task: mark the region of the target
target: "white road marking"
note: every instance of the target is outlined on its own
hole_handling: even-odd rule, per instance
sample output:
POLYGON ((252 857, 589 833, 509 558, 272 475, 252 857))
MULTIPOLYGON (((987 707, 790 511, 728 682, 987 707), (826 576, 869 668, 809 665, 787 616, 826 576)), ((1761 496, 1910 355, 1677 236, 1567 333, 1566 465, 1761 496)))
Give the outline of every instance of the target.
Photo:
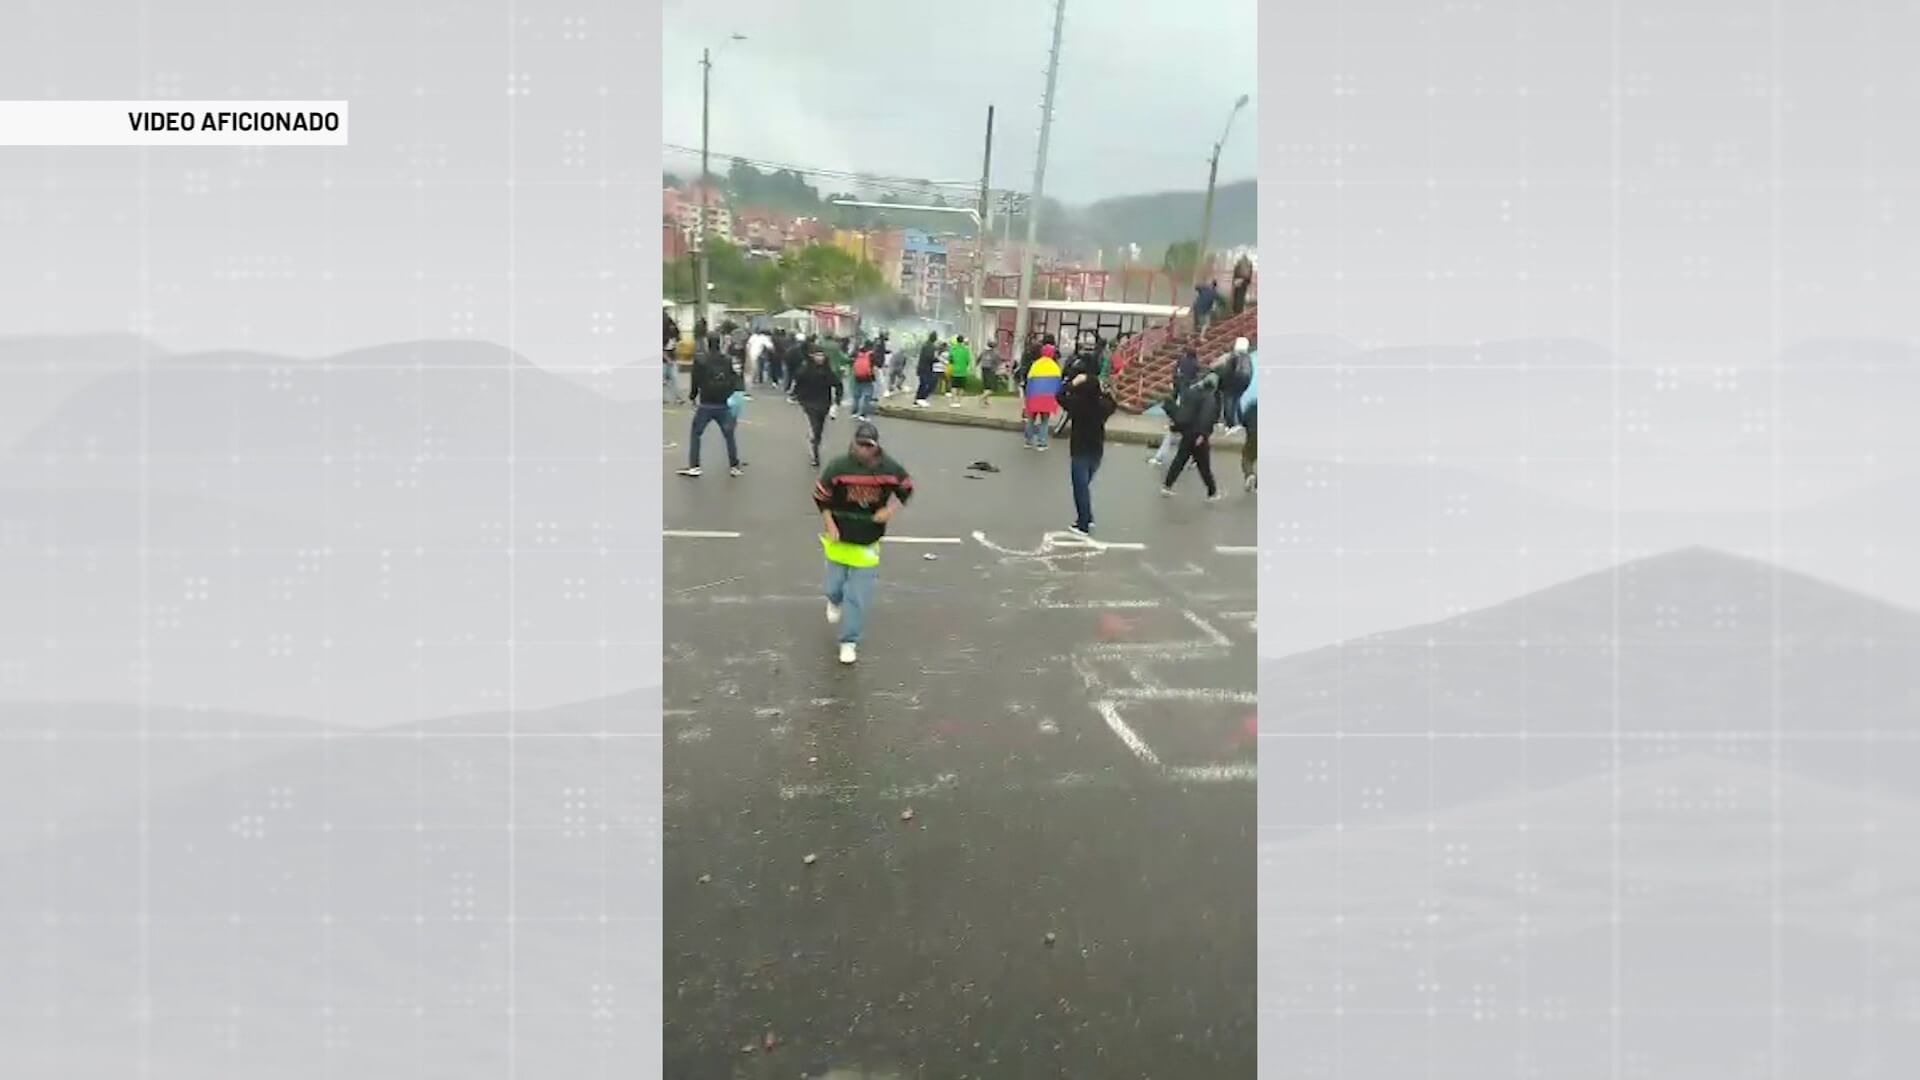
POLYGON ((1183 616, 1210 639, 1214 644, 1225 647, 1230 647, 1232 643, 1231 639, 1219 631, 1193 611, 1189 610, 1183 612, 1183 616))
POLYGON ((1257 704, 1257 693, 1211 688, 1183 687, 1153 687, 1121 688, 1115 687, 1104 691, 1112 698, 1119 701, 1173 701, 1222 702, 1249 705, 1257 704))
POLYGON ((929 537, 889 535, 883 538, 882 544, 915 544, 938 545, 956 545, 963 542, 962 537, 929 537))
POLYGON ((1156 609, 1162 606, 1161 601, 1146 599, 1141 600, 1084 601, 1080 602, 1054 602, 1044 601, 1031 604, 1032 609, 1045 610, 1096 610, 1119 609, 1156 609))
POLYGON ((739 539, 742 534, 736 531, 683 530, 673 529, 663 529, 663 536, 669 538, 694 539, 739 539))
POLYGON ((1245 545, 1218 545, 1213 549, 1218 553, 1224 555, 1253 555, 1258 553, 1258 547, 1245 545))
POLYGON ((1159 767, 1160 763, 1157 756, 1141 737, 1124 721, 1120 714, 1117 702, 1110 700, 1099 701, 1095 706, 1109 727, 1138 758, 1150 766, 1159 767))
POLYGON ((1252 781, 1257 779, 1257 766, 1251 763, 1226 764, 1174 767, 1167 770, 1169 775, 1179 780, 1205 782, 1252 781))

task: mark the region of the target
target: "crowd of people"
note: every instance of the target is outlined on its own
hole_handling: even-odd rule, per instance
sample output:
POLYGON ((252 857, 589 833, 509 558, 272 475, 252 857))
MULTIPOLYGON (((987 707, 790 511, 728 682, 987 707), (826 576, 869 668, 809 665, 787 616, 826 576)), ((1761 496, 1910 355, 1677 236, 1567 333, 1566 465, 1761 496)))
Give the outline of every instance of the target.
MULTIPOLYGON (((941 396, 955 409, 976 392, 983 406, 1001 389, 1011 389, 1020 399, 1023 444, 1044 453, 1054 437, 1067 436, 1074 533, 1091 538, 1096 526, 1092 486, 1104 460, 1109 421, 1118 408, 1112 389, 1115 350, 1125 337, 1108 342, 1088 333, 1065 358, 1051 335, 1033 334, 1016 363, 1008 365, 990 341, 976 358, 963 334, 946 341, 931 332, 915 346, 894 348, 885 330, 858 338, 743 329, 726 323, 714 332, 697 323, 686 400, 694 406, 684 477, 701 477, 701 445, 708 426, 720 428, 732 477, 745 474, 737 431, 741 414, 756 388, 781 392, 807 419, 808 458, 819 473, 813 497, 821 516, 828 622, 838 627, 841 663, 853 664, 877 577, 879 547, 888 523, 912 495, 908 470, 883 450, 873 416, 878 401, 906 391, 908 362, 915 364, 912 407, 925 408, 941 396), (823 432, 845 403, 856 423, 848 449, 821 469, 823 432)), ((1190 343, 1177 363, 1163 407, 1169 430, 1148 463, 1165 469, 1160 492, 1168 497, 1190 463, 1200 476, 1210 502, 1222 498, 1212 468, 1212 443, 1218 433, 1245 434, 1241 456, 1243 487, 1256 491, 1257 425, 1256 367, 1248 340, 1240 337, 1228 354, 1205 366, 1190 343)), ((664 378, 667 401, 678 400, 679 329, 668 319, 664 378)))

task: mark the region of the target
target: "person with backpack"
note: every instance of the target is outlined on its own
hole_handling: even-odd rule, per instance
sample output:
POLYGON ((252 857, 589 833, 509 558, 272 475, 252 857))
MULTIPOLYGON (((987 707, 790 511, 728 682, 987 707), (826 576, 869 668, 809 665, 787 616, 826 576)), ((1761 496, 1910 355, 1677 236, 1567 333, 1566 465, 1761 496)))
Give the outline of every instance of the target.
POLYGON ((874 345, 870 342, 861 346, 852 358, 851 367, 852 386, 853 390, 851 410, 854 420, 870 420, 875 400, 875 387, 878 370, 873 358, 874 345))
POLYGON ((1071 420, 1069 440, 1070 478, 1076 516, 1070 530, 1082 536, 1091 536, 1094 526, 1091 495, 1091 485, 1103 459, 1106 424, 1117 408, 1117 403, 1095 374, 1083 371, 1073 375, 1058 397, 1059 404, 1071 420))
POLYGON ((948 401, 950 407, 957 408, 961 405, 961 397, 969 392, 972 374, 973 358, 964 335, 956 335, 948 353, 948 374, 949 378, 948 401))
POLYGON ((1211 466, 1211 440, 1220 412, 1219 377, 1210 371, 1183 395, 1175 410, 1170 427, 1180 436, 1179 445, 1162 485, 1161 496, 1171 497, 1175 493, 1173 486, 1190 460, 1194 463, 1206 487, 1208 501, 1217 501, 1220 497, 1211 466))
POLYGON ((917 374, 918 381, 913 406, 924 409, 935 390, 938 371, 940 342, 938 332, 929 332, 919 351, 917 374))
POLYGON ((1223 403, 1222 412, 1228 434, 1236 434, 1242 430, 1239 405, 1240 397, 1251 383, 1253 376, 1250 344, 1246 336, 1235 339, 1231 353, 1216 366, 1223 403))
MULTIPOLYGON (((1183 395, 1200 377, 1200 365, 1193 346, 1190 342, 1184 349, 1174 369, 1169 393, 1163 404, 1163 413, 1171 421, 1183 395)), ((1147 460, 1151 467, 1161 468, 1167 465, 1178 444, 1179 435, 1171 429, 1157 449, 1147 460)))
POLYGON ((1023 385, 1023 433, 1026 446, 1037 451, 1046 451, 1051 420, 1057 409, 1057 395, 1062 382, 1062 371, 1054 355, 1054 345, 1044 345, 1039 356, 1028 369, 1023 385))
POLYGON ((878 429, 869 421, 857 424, 848 452, 832 461, 821 473, 814 489, 814 502, 825 526, 820 538, 826 562, 825 591, 827 623, 839 626, 839 663, 855 664, 858 648, 878 579, 879 549, 889 522, 913 494, 913 483, 906 469, 882 450, 878 429))
POLYGON ((811 466, 818 468, 820 464, 819 450, 825 423, 835 417, 842 394, 841 382, 828 363, 824 350, 816 346, 801 367, 793 373, 791 388, 794 399, 800 406, 809 423, 809 458, 811 466))
POLYGON ((692 375, 692 390, 688 400, 696 405, 691 424, 688 466, 678 471, 684 477, 702 476, 700 462, 703 433, 709 424, 719 423, 728 456, 730 476, 737 477, 743 475, 744 462, 739 457, 736 435, 737 416, 729 401, 740 391, 740 377, 722 346, 718 335, 708 338, 707 346, 695 360, 692 375))

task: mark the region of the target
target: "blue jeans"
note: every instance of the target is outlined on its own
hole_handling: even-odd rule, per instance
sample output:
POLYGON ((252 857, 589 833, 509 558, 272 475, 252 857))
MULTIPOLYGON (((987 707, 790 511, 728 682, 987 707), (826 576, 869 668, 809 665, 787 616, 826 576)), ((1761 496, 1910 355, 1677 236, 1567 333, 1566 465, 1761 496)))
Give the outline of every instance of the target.
POLYGON ((842 614, 839 626, 839 642, 844 643, 855 643, 859 641, 878 576, 878 567, 853 567, 827 560, 824 588, 824 593, 828 601, 840 607, 842 614))
POLYGON ((704 431, 709 423, 718 423, 724 439, 730 467, 737 467, 739 463, 735 419, 727 404, 711 405, 702 403, 698 405, 692 419, 689 449, 689 466, 695 468, 700 467, 701 445, 704 431))
POLYGON ((1051 417, 1046 415, 1030 414, 1024 420, 1023 433, 1026 443, 1031 446, 1045 447, 1048 443, 1051 417))
POLYGON ((875 383, 870 381, 863 382, 856 380, 853 385, 853 391, 851 411, 854 415, 863 417, 872 415, 871 411, 875 401, 875 383))
POLYGON ((1096 455, 1076 455, 1071 458, 1070 466, 1071 482, 1076 515, 1074 524, 1082 530, 1090 530, 1094 523, 1091 498, 1091 483, 1101 464, 1101 457, 1096 455))

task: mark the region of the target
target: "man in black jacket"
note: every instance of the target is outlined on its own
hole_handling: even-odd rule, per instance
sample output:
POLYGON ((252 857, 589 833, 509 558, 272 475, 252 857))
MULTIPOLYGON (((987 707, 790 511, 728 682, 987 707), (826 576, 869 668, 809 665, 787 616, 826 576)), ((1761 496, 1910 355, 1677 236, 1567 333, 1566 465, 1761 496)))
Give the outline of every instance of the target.
POLYGON ((791 387, 794 400, 800 405, 808 420, 810 429, 809 446, 811 464, 818 468, 820 464, 819 449, 825 422, 833 417, 843 393, 842 383, 838 375, 827 362, 824 350, 816 346, 809 355, 804 365, 794 373, 791 387))
POLYGON ((1071 483, 1075 507, 1075 519, 1071 530, 1083 536, 1090 536, 1094 527, 1091 499, 1091 485, 1103 459, 1106 424, 1118 405, 1099 381, 1097 373, 1082 370, 1071 376, 1058 396, 1059 404, 1071 422, 1069 441, 1071 483))
POLYGON ((1161 495, 1171 497, 1174 493, 1173 487, 1189 460, 1194 463, 1206 487, 1209 501, 1217 501, 1220 497, 1211 467, 1211 436, 1220 414, 1219 376, 1209 372, 1182 396, 1175 408, 1171 427, 1180 437, 1179 445, 1163 483, 1161 495))
POLYGON ((936 363, 939 346, 939 338, 937 332, 930 332, 919 350, 917 374, 918 381, 913 406, 927 408, 927 401, 934 392, 936 384, 936 363))
POLYGON ((743 464, 739 458, 734 415, 729 406, 730 396, 741 388, 740 377, 723 349, 719 337, 708 338, 706 347, 696 359, 692 374, 692 392, 689 398, 696 406, 691 425, 688 466, 678 472, 680 476, 693 477, 702 475, 700 461, 702 436, 709 423, 719 423, 728 454, 730 475, 737 477, 743 475, 743 464))

